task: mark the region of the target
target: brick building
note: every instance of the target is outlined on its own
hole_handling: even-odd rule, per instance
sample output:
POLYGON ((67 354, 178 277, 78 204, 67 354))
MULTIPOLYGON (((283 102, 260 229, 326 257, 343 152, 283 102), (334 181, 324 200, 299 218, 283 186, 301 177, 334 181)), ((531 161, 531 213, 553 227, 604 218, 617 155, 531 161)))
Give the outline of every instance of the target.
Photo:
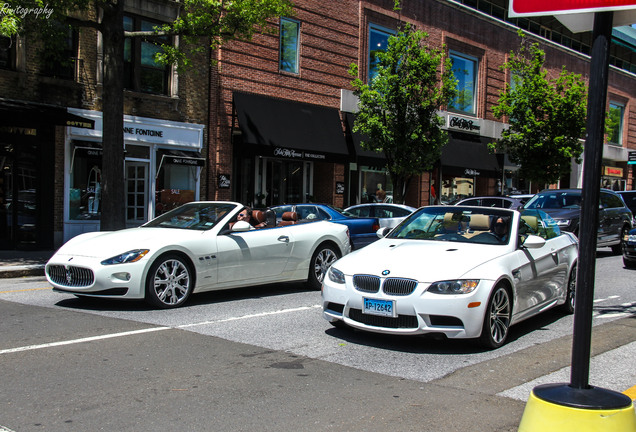
MULTIPOLYGON (((0 180, 0 248, 54 248, 79 233, 98 230, 100 214, 102 111, 102 35, 93 29, 84 28, 68 33, 66 49, 67 62, 47 62, 44 40, 34 37, 0 38, 0 150, 4 166, 0 180)), ((209 53, 195 60, 193 70, 181 74, 148 60, 157 48, 151 43, 139 40, 127 40, 126 47, 124 112, 124 128, 126 195, 122 200, 129 226, 136 226, 168 208, 206 195, 205 182, 201 182, 205 154, 209 72, 209 53)), ((179 6, 174 2, 143 0, 126 2, 124 24, 127 29, 143 29, 175 18, 179 6)), ((95 14, 94 10, 87 13, 89 18, 95 14)))
MULTIPOLYGON (((210 198, 238 200, 258 207, 286 202, 311 200, 345 206, 372 199, 378 185, 391 192, 391 183, 385 172, 382 155, 361 150, 358 138, 350 130, 356 108, 348 71, 350 63, 357 63, 363 79, 372 73, 373 50, 382 48, 401 22, 409 22, 428 33, 430 46, 444 47, 456 65, 469 73, 461 85, 469 86, 474 98, 467 106, 447 108, 442 112, 450 138, 436 169, 412 181, 407 196, 407 204, 418 206, 432 203, 431 189, 436 190, 437 199, 446 202, 462 196, 506 193, 539 188, 520 179, 506 157, 488 153, 487 143, 499 138, 505 124, 495 118, 492 111, 503 85, 511 79, 500 67, 519 45, 518 29, 522 28, 546 51, 546 67, 555 77, 563 67, 586 78, 589 72, 589 33, 575 35, 553 18, 512 19, 507 16, 507 1, 457 1, 447 0, 403 2, 401 11, 393 11, 393 1, 347 0, 326 3, 308 0, 296 0, 296 16, 280 18, 278 33, 258 36, 249 43, 231 42, 216 52, 216 62, 211 75, 210 133, 208 182, 210 198), (339 126, 344 132, 344 144, 336 132, 339 126), (340 125, 333 119, 336 114, 340 117, 340 125), (322 124, 322 130, 317 130, 315 123, 322 124)), ((633 187, 633 174, 627 163, 629 148, 636 148, 636 61, 634 41, 628 36, 612 46, 612 66, 610 72, 608 106, 620 113, 621 123, 613 142, 604 145, 604 183, 623 189, 633 187)), ((573 163, 572 176, 561 181, 561 186, 581 186, 581 167, 573 163)))

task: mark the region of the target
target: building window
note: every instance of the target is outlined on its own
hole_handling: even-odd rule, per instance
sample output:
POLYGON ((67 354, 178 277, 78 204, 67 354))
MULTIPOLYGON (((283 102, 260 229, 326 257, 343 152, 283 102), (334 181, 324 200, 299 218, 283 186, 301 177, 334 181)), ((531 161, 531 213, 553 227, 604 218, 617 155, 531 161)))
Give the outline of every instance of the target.
MULTIPOLYGON (((56 45, 50 48, 45 42, 45 49, 43 52, 43 68, 42 73, 45 75, 58 78, 73 80, 75 77, 75 68, 78 57, 79 34, 77 30, 73 30, 70 26, 65 28, 59 25, 57 31, 64 36, 59 39, 60 46, 56 45)), ((51 40, 59 40, 55 38, 51 40)))
POLYGON ((450 104, 449 109, 457 112, 469 114, 476 114, 477 72, 478 61, 476 58, 453 52, 450 55, 454 75, 457 82, 457 86, 458 94, 450 104))
POLYGON ((390 36, 394 35, 393 31, 377 26, 372 25, 369 30, 368 57, 368 82, 371 82, 373 78, 378 74, 377 70, 379 62, 378 55, 379 52, 385 52, 388 47, 388 40, 390 36))
POLYGON ((100 145, 95 143, 79 141, 74 141, 71 164, 69 198, 69 219, 78 221, 99 220, 101 211, 101 176, 102 150, 100 145))
MULTIPOLYGON (((168 87, 169 67, 155 61, 155 54, 161 52, 161 43, 169 43, 169 37, 140 38, 125 38, 124 53, 124 85, 126 89, 140 92, 164 95, 168 93, 168 87)), ((131 16, 124 16, 124 30, 129 31, 151 31, 161 23, 131 16)))
POLYGON ((15 68, 15 37, 8 37, 0 36, 0 69, 9 69, 11 70, 15 68))
POLYGON ((298 74, 299 72, 299 51, 300 29, 300 22, 286 18, 280 18, 280 50, 279 67, 280 71, 298 74))
POLYGON ((622 146, 623 122, 625 109, 624 105, 619 103, 610 101, 609 107, 608 120, 608 127, 609 131, 608 136, 608 142, 615 145, 622 146))

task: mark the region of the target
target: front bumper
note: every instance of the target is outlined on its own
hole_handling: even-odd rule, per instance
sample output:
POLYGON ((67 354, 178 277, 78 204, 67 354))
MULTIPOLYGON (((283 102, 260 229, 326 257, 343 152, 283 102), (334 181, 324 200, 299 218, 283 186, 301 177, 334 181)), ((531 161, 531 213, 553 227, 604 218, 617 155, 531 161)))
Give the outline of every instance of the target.
POLYGON ((128 299, 143 299, 145 293, 143 281, 147 260, 143 259, 138 262, 105 266, 100 264, 100 260, 96 258, 86 257, 55 255, 45 266, 45 276, 55 291, 67 292, 77 295, 97 297, 112 297, 128 299))
POLYGON ((446 295, 427 293, 428 283, 419 283, 412 293, 405 296, 387 295, 381 289, 376 293, 367 293, 356 290, 353 286, 353 277, 345 276, 345 284, 336 284, 327 277, 323 283, 322 296, 323 317, 330 322, 341 321, 351 327, 376 333, 408 335, 443 334, 449 338, 475 338, 480 336, 488 300, 495 281, 481 280, 476 290, 469 294, 446 295), (364 298, 394 301, 396 317, 383 317, 362 312, 364 298))

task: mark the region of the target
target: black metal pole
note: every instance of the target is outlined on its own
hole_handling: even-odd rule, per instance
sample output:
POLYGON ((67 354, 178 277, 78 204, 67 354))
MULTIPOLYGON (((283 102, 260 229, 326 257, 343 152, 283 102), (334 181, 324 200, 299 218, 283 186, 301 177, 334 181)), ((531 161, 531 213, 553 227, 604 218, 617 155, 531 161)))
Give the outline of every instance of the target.
POLYGON ((577 285, 575 293, 575 304, 574 327, 570 386, 579 389, 589 388, 589 378, 592 320, 597 239, 598 216, 604 133, 604 125, 608 80, 609 54, 613 17, 613 12, 595 12, 592 46, 587 116, 587 135, 584 152, 582 203, 579 233, 579 255, 577 271, 577 285))

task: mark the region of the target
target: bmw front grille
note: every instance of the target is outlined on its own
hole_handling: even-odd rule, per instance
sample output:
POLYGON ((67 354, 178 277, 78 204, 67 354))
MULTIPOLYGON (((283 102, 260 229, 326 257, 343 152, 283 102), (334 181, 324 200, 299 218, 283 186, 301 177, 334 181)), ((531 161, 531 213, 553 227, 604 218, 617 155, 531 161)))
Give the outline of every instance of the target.
POLYGON ((50 279, 55 283, 67 287, 86 287, 92 285, 94 281, 94 275, 92 270, 85 268, 75 266, 55 265, 51 265, 47 267, 47 273, 50 279))
POLYGON ((409 295, 414 292, 417 286, 417 280, 398 278, 386 278, 382 284, 381 282, 381 278, 376 276, 366 275, 355 275, 353 278, 353 283, 356 290, 368 293, 378 293, 381 286, 383 291, 383 292, 390 295, 405 296, 409 295))

